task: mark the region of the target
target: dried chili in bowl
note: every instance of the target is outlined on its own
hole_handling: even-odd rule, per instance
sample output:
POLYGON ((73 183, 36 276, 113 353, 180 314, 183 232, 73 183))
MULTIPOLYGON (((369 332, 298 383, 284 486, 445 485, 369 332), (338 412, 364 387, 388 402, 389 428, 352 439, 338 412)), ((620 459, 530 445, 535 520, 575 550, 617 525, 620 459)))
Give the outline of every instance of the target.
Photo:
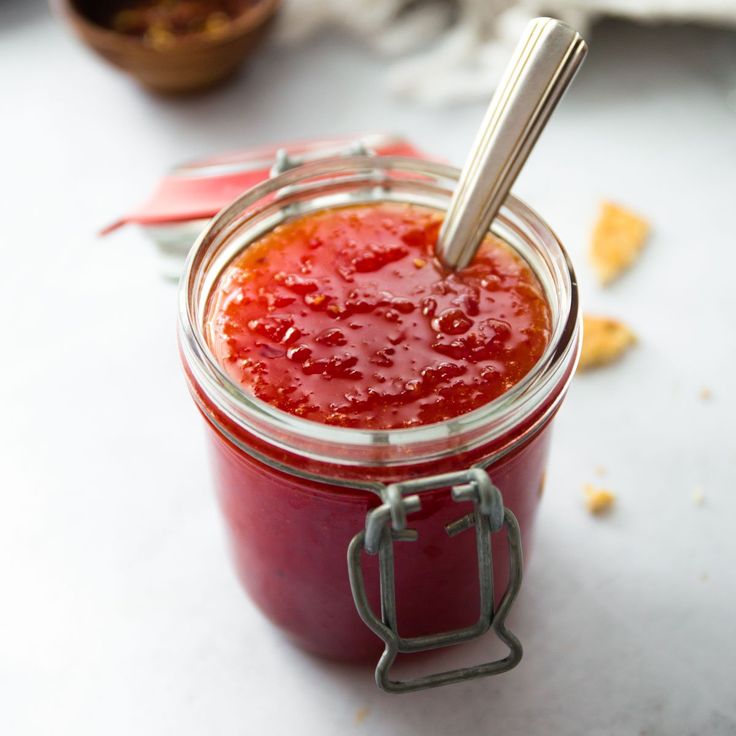
POLYGON ((117 32, 141 38, 145 44, 158 49, 168 47, 180 37, 197 34, 214 37, 224 34, 233 20, 250 4, 249 0, 138 0, 121 5, 107 17, 106 25, 117 32))

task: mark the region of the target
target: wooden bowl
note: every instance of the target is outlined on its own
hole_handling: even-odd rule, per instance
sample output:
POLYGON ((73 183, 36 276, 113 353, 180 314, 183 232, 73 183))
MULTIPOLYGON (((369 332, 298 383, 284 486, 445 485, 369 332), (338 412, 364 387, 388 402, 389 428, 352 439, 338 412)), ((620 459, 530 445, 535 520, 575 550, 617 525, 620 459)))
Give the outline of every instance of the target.
POLYGON ((241 13, 216 37, 197 34, 177 36, 169 47, 158 49, 149 46, 140 38, 115 31, 103 25, 103 20, 123 4, 118 0, 51 0, 52 7, 66 20, 78 36, 91 48, 114 65, 131 74, 146 87, 156 91, 171 94, 191 92, 212 86, 233 73, 245 57, 252 52, 267 30, 279 7, 281 0, 260 0, 246 5, 241 13))

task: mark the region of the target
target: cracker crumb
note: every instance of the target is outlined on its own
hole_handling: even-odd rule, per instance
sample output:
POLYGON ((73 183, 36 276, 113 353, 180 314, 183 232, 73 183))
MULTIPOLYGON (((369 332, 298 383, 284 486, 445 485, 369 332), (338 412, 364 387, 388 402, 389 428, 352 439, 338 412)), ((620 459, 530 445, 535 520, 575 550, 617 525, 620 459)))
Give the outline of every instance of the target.
POLYGON ((607 471, 605 467, 601 465, 598 465, 594 470, 595 475, 599 477, 604 477, 607 473, 607 471))
POLYGON ((547 475, 546 471, 543 471, 538 489, 538 497, 540 498, 543 496, 546 484, 546 479, 547 475))
POLYGON ((415 267, 419 269, 424 267, 426 264, 426 260, 425 260, 421 258, 414 258, 413 261, 415 267))
POLYGON ((706 582, 709 580, 709 576, 708 573, 702 573, 700 576, 700 581, 702 582, 706 582))
POLYGON ((702 387, 699 393, 699 398, 704 401, 710 400, 712 396, 711 390, 707 387, 702 387))
POLYGON ((705 495, 703 490, 700 486, 694 489, 692 495, 692 499, 695 504, 699 506, 703 506, 705 502, 705 495))
POLYGON ((610 511, 615 503, 616 497, 614 493, 608 490, 595 487, 588 483, 584 488, 584 492, 586 499, 586 506, 589 512, 595 515, 602 515, 610 511))
POLYGON ((622 322, 609 318, 584 315, 583 320, 583 342, 578 370, 582 370, 611 363, 621 357, 637 340, 635 334, 622 322))
POLYGON ((625 208, 610 202, 602 202, 599 218, 593 231, 590 250, 590 258, 600 281, 604 285, 609 284, 632 265, 638 257, 645 244, 650 228, 647 221, 625 208))
POLYGON ((355 720, 356 725, 360 725, 366 718, 369 712, 369 707, 361 707, 356 711, 355 720))

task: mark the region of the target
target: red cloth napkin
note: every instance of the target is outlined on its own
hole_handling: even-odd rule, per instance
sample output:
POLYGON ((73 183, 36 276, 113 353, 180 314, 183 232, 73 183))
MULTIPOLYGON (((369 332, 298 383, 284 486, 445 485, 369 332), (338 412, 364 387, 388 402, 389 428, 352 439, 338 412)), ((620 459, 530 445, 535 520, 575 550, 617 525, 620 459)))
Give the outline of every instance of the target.
POLYGON ((298 141, 271 147, 235 152, 182 165, 163 178, 151 197, 141 205, 101 231, 104 235, 126 224, 163 225, 210 218, 245 191, 268 178, 278 150, 285 149, 290 155, 314 157, 324 151, 325 155, 337 155, 359 140, 376 155, 392 155, 425 158, 424 154, 401 137, 378 134, 372 134, 325 140, 298 141))

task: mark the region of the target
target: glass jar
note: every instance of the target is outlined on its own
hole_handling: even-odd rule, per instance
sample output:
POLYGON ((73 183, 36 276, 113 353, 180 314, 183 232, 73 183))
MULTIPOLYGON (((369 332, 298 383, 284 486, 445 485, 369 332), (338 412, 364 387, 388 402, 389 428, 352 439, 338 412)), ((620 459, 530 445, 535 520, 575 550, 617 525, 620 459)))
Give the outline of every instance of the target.
POLYGON ((491 229, 529 263, 542 285, 551 311, 551 340, 539 361, 523 379, 503 395, 472 412, 441 423, 400 430, 372 431, 331 426, 297 418, 257 399, 225 375, 209 348, 204 333, 208 300, 222 270, 244 248, 271 229, 295 216, 342 205, 389 201, 445 209, 460 172, 452 167, 415 159, 361 155, 325 159, 293 167, 246 192, 213 219, 191 252, 180 290, 180 350, 191 393, 208 424, 217 492, 228 529, 237 571, 247 592, 267 617, 306 650, 342 660, 372 660, 386 646, 376 673, 378 684, 386 690, 410 690, 508 670, 521 658, 521 646, 504 621, 521 581, 521 546, 528 552, 538 503, 543 490, 552 419, 563 399, 577 361, 580 335, 577 286, 570 260, 549 226, 518 199, 510 196, 491 229), (509 647, 508 657, 493 663, 401 682, 390 679, 389 669, 397 653, 437 648, 478 636, 492 628, 509 647))

